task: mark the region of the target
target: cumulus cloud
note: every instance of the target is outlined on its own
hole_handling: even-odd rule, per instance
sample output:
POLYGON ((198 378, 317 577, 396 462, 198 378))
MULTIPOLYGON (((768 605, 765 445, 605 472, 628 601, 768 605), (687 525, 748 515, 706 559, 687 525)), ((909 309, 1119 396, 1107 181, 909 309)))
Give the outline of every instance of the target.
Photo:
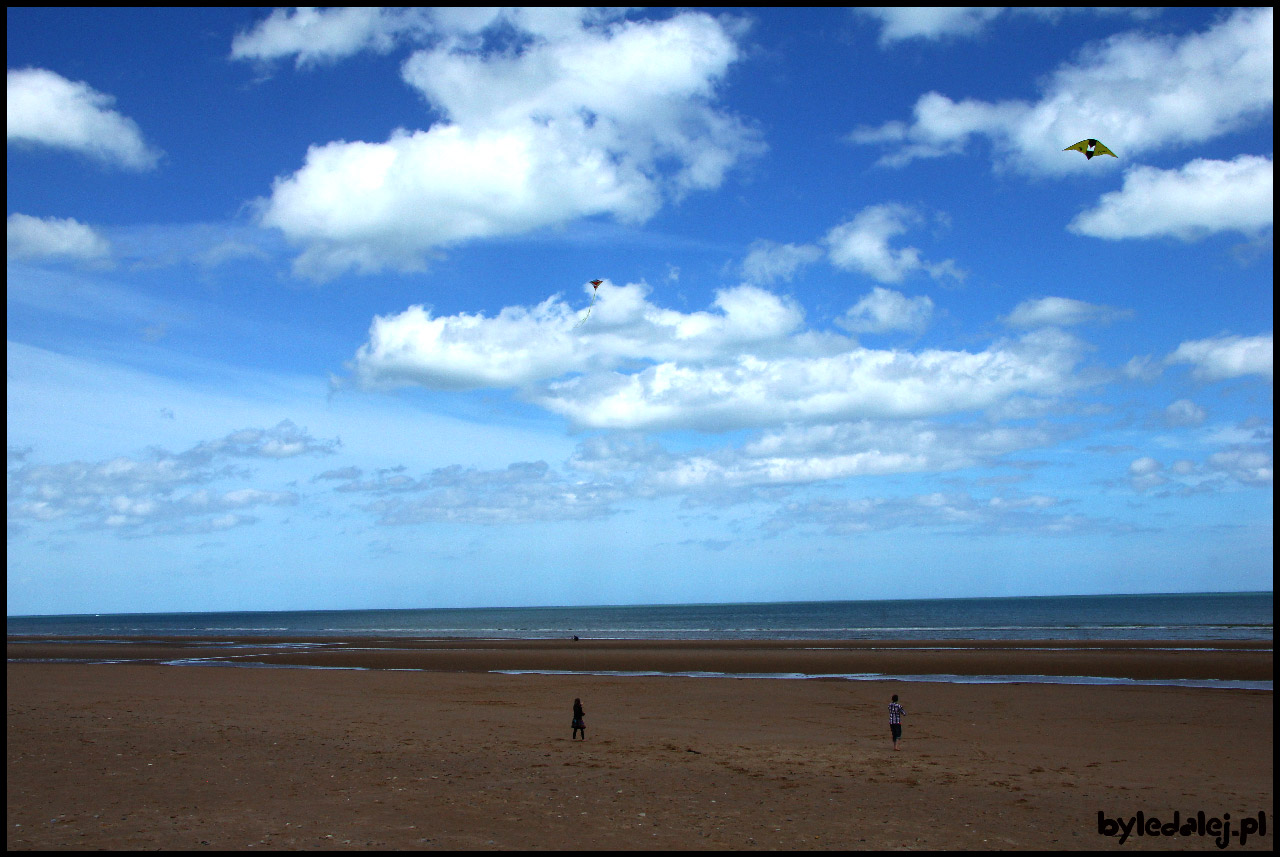
POLYGON ((110 254, 111 246, 107 239, 92 228, 71 218, 38 218, 15 212, 7 217, 7 253, 10 260, 51 259, 69 259, 85 261, 103 260, 110 254))
POLYGON ((1271 158, 1243 155, 1231 161, 1196 159, 1178 170, 1163 170, 1151 167, 1136 167, 1126 172, 1122 189, 1102 195, 1096 207, 1077 216, 1067 227, 1074 233, 1108 239, 1147 238, 1169 235, 1188 241, 1214 233, 1233 231, 1255 234, 1273 225, 1273 164, 1271 158))
POLYGON ((257 520, 248 510, 265 506, 290 506, 300 502, 296 492, 249 487, 215 487, 218 482, 246 477, 225 464, 228 458, 277 459, 332 452, 338 441, 319 441, 287 420, 271 429, 243 429, 176 454, 156 448, 141 456, 121 456, 97 462, 78 461, 52 464, 34 463, 28 450, 18 456, 10 454, 7 472, 9 523, 27 520, 50 522, 65 520, 85 528, 111 530, 124 537, 212 532, 253 523, 257 520))
POLYGON ((530 395, 531 400, 581 426, 651 430, 681 428, 721 431, 754 426, 864 418, 906 419, 996 407, 1016 395, 1050 396, 1064 393, 1076 383, 1072 372, 1082 353, 1079 341, 1055 331, 1036 331, 1016 341, 997 343, 978 353, 931 349, 916 353, 852 347, 833 355, 764 358, 746 354, 711 365, 686 365, 665 361, 633 373, 607 372, 552 382, 542 391, 530 395))
POLYGON ((152 169, 162 154, 147 144, 135 122, 112 108, 116 100, 112 96, 99 92, 84 82, 71 81, 49 70, 33 68, 7 72, 7 138, 9 143, 42 146, 73 151, 110 165, 137 170, 152 169))
POLYGON ((1102 305, 1096 305, 1074 299, 1058 297, 1047 297, 1036 299, 1029 299, 1018 304, 1010 314, 1002 319, 1009 327, 1030 328, 1046 326, 1071 326, 1089 323, 1106 323, 1130 316, 1131 312, 1102 305))
POLYGON ((836 324, 854 333, 880 333, 898 330, 919 333, 927 327, 933 312, 933 301, 926 296, 910 298, 899 292, 876 286, 872 292, 865 296, 842 316, 836 319, 836 324))
POLYGON ((578 327, 579 315, 555 295, 532 308, 507 306, 494 318, 464 313, 436 318, 423 306, 414 306, 397 315, 375 317, 368 342, 360 348, 352 365, 357 382, 370 387, 418 384, 437 389, 471 389, 485 387, 519 387, 571 373, 596 371, 630 361, 659 359, 708 360, 720 353, 752 345, 765 348, 799 328, 804 314, 795 302, 747 284, 718 292, 711 312, 682 313, 658 307, 647 300, 648 288, 638 283, 619 287, 606 280, 600 287, 589 325, 578 327))
POLYGON ((1168 364, 1191 364, 1193 376, 1201 380, 1216 381, 1251 375, 1258 375, 1271 380, 1273 376, 1273 336, 1269 333, 1255 337, 1227 336, 1183 342, 1164 360, 1168 364))
POLYGON ((1273 10, 1266 8, 1234 11, 1203 32, 1177 37, 1136 32, 1119 34, 1085 48, 1073 62, 1061 66, 1046 78, 1039 100, 991 102, 974 99, 955 100, 938 92, 925 93, 916 103, 911 121, 894 120, 878 127, 861 127, 850 135, 854 142, 887 146, 890 150, 880 163, 898 167, 915 159, 961 153, 975 136, 985 138, 996 162, 1034 173, 1064 174, 1087 168, 1095 172, 1115 167, 1110 158, 1086 162, 1060 150, 1086 135, 1100 138, 1123 158, 1171 147, 1200 143, 1268 117, 1273 101, 1273 10))
MULTIPOLYGON (((533 308, 507 307, 494 318, 463 313, 438 318, 422 307, 376 319, 352 366, 355 381, 369 388, 415 384, 437 389, 515 388, 533 402, 584 427, 627 429, 694 428, 717 431, 743 427, 875 417, 901 419, 997 407, 1010 397, 1055 397, 1077 386, 1074 370, 1084 351, 1082 343, 1062 331, 1044 328, 976 352, 930 349, 919 352, 867 349, 844 337, 801 330, 803 314, 796 303, 750 285, 719 291, 712 311, 684 313, 655 306, 646 299, 647 289, 637 285, 619 287, 604 283, 589 325, 575 328, 577 316, 554 297, 533 308)), ((922 308, 908 302, 908 317, 922 308)))
POLYGON ((294 266, 298 273, 322 279, 347 270, 418 269, 438 250, 463 241, 520 233, 595 215, 641 223, 665 203, 692 191, 717 187, 737 161, 762 149, 754 131, 715 104, 717 84, 740 55, 734 39, 719 21, 703 13, 683 12, 663 21, 629 21, 604 12, 552 10, 545 12, 502 12, 472 21, 454 20, 432 31, 433 44, 412 54, 402 67, 403 76, 444 118, 426 130, 397 129, 385 142, 335 142, 311 147, 301 169, 275 181, 270 197, 260 201, 260 220, 305 248, 294 266), (493 26, 519 33, 518 48, 485 52, 481 38, 493 26))
POLYGON ((962 280, 963 274, 950 259, 936 264, 925 261, 917 248, 909 246, 897 249, 890 246, 891 240, 921 223, 923 219, 919 212, 897 203, 868 206, 848 221, 833 228, 824 238, 832 265, 843 269, 859 271, 883 283, 898 283, 914 272, 922 271, 937 279, 946 276, 962 280))

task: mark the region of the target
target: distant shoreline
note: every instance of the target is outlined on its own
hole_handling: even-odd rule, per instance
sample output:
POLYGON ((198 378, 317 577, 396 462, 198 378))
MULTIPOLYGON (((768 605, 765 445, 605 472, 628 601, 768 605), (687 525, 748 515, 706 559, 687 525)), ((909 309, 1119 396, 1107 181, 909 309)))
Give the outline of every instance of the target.
POLYGON ((7 655, 9 662, 274 667, 470 672, 868 678, 932 681, 989 678, 1005 681, 1059 679, 1088 684, 1087 679, 1123 679, 1138 682, 1272 682, 1273 642, 1249 640, 1086 640, 682 640, 430 638, 329 636, 324 637, 236 636, 8 636, 7 655))

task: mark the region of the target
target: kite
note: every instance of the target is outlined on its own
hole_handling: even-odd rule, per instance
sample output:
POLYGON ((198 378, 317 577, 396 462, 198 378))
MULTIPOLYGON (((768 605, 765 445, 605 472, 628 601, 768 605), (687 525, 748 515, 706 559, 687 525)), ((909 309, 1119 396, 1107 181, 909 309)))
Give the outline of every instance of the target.
POLYGON ((592 300, 588 308, 586 315, 575 325, 575 329, 586 321, 590 314, 595 302, 598 292, 598 288, 603 282, 603 280, 597 279, 590 281, 590 283, 593 287, 592 300))
POLYGON ((1113 157, 1119 157, 1099 141, 1092 138, 1088 138, 1066 148, 1062 151, 1076 150, 1084 154, 1086 159, 1090 159, 1096 155, 1109 155, 1113 157))

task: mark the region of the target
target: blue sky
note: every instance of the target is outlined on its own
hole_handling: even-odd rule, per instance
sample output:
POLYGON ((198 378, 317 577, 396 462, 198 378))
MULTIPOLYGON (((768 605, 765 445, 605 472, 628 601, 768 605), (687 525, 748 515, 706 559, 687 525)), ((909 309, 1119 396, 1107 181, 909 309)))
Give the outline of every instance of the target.
POLYGON ((8 14, 8 606, 9 614, 860 599, 1271 589, 1272 575, 1272 88, 1272 10, 699 10, 9 9, 8 14), (1118 158, 1062 151, 1088 136, 1102 140, 1118 158))

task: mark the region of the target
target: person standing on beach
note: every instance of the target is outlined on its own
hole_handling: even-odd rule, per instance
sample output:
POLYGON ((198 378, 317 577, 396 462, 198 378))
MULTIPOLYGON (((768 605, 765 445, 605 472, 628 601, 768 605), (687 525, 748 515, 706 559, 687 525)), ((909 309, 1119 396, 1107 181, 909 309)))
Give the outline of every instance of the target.
POLYGON ((891 702, 889 706, 890 726, 894 751, 899 750, 899 743, 901 739, 902 732, 901 719, 905 712, 904 708, 898 703, 898 695, 894 694, 891 702))
POLYGON ((575 740, 579 731, 583 734, 581 739, 585 741, 585 724, 584 717, 585 713, 580 699, 576 698, 573 706, 572 733, 571 740, 575 740))

